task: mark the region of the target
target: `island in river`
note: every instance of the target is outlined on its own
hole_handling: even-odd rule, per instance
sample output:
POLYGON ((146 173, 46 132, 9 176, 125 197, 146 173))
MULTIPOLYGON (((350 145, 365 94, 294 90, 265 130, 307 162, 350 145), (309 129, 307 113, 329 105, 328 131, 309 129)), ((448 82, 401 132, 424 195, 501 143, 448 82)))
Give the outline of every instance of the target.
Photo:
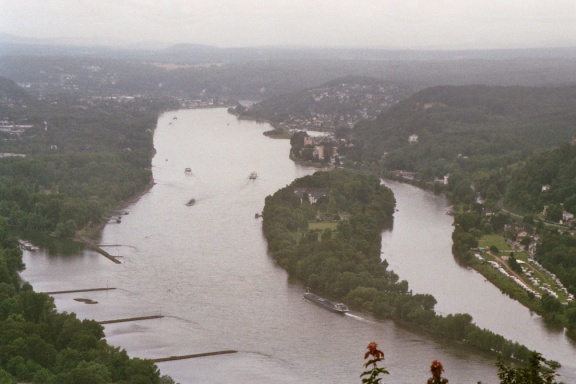
POLYGON ((263 229, 270 251, 279 264, 313 290, 342 301, 352 307, 370 311, 378 317, 394 319, 434 335, 470 345, 506 358, 527 362, 532 354, 527 348, 475 325, 469 314, 439 315, 434 311, 436 300, 430 294, 412 294, 406 281, 398 281, 398 276, 388 269, 387 261, 381 261, 381 231, 392 223, 395 201, 392 192, 374 176, 343 170, 335 170, 330 172, 320 172, 301 178, 267 198, 263 212, 263 229))

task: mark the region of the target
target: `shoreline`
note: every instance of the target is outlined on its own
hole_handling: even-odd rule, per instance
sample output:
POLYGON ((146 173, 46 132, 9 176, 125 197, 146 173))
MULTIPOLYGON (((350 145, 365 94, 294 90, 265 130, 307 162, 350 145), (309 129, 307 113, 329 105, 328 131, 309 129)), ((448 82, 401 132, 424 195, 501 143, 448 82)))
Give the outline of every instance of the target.
POLYGON ((246 116, 236 113, 234 107, 227 108, 227 112, 235 116, 239 120, 253 121, 253 122, 265 124, 269 124, 274 129, 263 132, 263 135, 273 139, 290 139, 292 135, 290 129, 283 126, 276 122, 269 120, 265 119, 246 116))
MULTIPOLYGON (((81 243, 97 252, 117 264, 121 264, 117 257, 111 255, 98 246, 92 241, 96 235, 100 234, 109 221, 110 217, 107 218, 95 226, 80 229, 76 233, 73 239, 73 241, 81 243)), ((115 209, 117 211, 128 208, 130 206, 136 203, 156 185, 153 177, 152 176, 148 184, 143 190, 131 197, 119 203, 115 209)))

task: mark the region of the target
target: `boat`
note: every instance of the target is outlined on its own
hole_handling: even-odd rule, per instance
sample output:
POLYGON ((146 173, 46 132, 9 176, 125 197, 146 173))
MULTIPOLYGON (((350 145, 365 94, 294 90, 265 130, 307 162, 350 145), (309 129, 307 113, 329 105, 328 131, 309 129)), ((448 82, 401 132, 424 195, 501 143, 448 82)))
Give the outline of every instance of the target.
POLYGON ((251 172, 249 176, 250 181, 251 180, 253 180, 257 179, 258 176, 256 172, 251 172))
POLYGON ((307 291, 304 295, 305 299, 319 306, 329 310, 333 312, 343 314, 349 312, 347 306, 342 303, 334 303, 328 300, 307 291))
POLYGON ((31 242, 19 239, 19 244, 22 250, 23 249, 29 251, 38 251, 39 249, 40 248, 36 246, 31 243, 31 242))

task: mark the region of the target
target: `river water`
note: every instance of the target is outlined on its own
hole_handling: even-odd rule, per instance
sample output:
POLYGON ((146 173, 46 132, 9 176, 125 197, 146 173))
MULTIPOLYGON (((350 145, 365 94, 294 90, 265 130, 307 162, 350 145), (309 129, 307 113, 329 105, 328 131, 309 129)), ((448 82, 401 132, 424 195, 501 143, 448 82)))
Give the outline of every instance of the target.
MULTIPOLYGON (((378 321, 363 313, 340 316, 303 301, 304 287, 278 267, 267 253, 260 220, 253 216, 263 208, 265 197, 314 170, 297 165, 288 159, 289 141, 270 139, 262 135, 269 125, 238 120, 223 109, 171 111, 160 116, 154 139, 157 153, 153 160, 154 187, 136 203, 128 207, 121 223, 108 223, 97 241, 111 254, 121 256, 122 264, 115 264, 95 252, 84 250, 68 255, 53 251, 25 252, 26 271, 21 274, 38 292, 103 287, 117 288, 109 291, 54 295, 58 310, 78 313, 78 318, 92 318, 100 321, 141 316, 162 315, 161 319, 105 325, 106 338, 112 344, 126 349, 132 357, 155 358, 235 349, 239 353, 159 363, 160 370, 181 383, 343 383, 360 382, 366 344, 376 340, 386 354, 385 366, 391 373, 384 381, 389 383, 426 382, 430 362, 435 359, 442 360, 451 383, 498 383, 493 359, 468 350, 446 345, 429 337, 415 334, 388 321, 378 321), (87 298, 99 302, 95 306, 77 302, 76 298, 87 298), (248 176, 253 171, 258 172, 258 179, 249 181, 248 176), (185 206, 190 199, 195 199, 193 206, 185 206)), ((395 191, 398 207, 393 230, 383 233, 383 256, 402 279, 408 280, 413 291, 432 293, 438 300, 437 309, 442 313, 469 312, 476 323, 527 345, 563 363, 562 380, 576 383, 576 348, 560 333, 547 330, 539 318, 503 295, 476 273, 457 266, 450 253, 451 217, 444 214, 448 209, 445 199, 407 185, 385 182, 395 191)))

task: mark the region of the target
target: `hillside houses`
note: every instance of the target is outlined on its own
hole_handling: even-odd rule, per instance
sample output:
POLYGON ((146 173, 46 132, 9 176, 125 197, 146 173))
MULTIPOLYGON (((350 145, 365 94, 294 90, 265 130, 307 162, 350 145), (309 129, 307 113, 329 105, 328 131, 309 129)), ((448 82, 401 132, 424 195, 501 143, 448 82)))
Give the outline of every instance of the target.
POLYGON ((33 127, 33 125, 29 124, 17 124, 12 121, 10 121, 6 119, 7 120, 1 120, 0 123, 0 132, 3 132, 11 135, 20 136, 23 132, 24 134, 25 130, 33 127))
POLYGON ((344 139, 336 139, 333 135, 317 136, 318 137, 308 136, 306 132, 299 132, 302 145, 297 145, 295 152, 296 156, 302 159, 312 161, 329 162, 333 164, 338 161, 336 159, 341 157, 339 154, 339 149, 346 149, 352 147, 353 145, 349 143, 344 139))
POLYGON ((386 84, 376 79, 341 79, 316 88, 309 89, 298 93, 287 95, 275 101, 266 101, 247 108, 237 108, 238 113, 271 120, 291 130, 322 131, 333 132, 339 129, 352 129, 359 121, 373 120, 385 110, 395 104, 405 96, 406 90, 398 85, 386 84))

